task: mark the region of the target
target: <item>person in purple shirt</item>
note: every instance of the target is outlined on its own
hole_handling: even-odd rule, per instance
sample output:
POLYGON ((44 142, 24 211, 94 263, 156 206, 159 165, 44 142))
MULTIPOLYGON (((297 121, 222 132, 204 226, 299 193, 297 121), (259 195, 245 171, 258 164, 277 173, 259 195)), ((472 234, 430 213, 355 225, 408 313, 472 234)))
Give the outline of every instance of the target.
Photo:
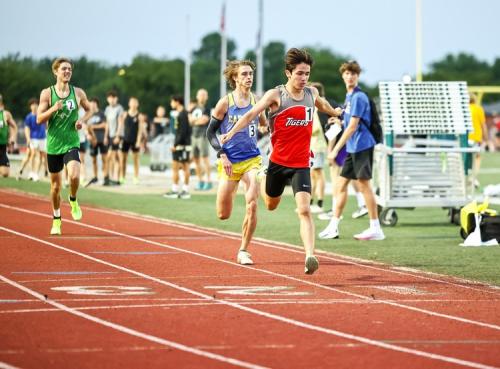
POLYGON ((384 240, 385 236, 380 226, 376 201, 370 182, 372 176, 373 152, 376 142, 369 129, 371 122, 371 110, 368 96, 357 86, 361 69, 357 61, 349 61, 341 64, 340 71, 347 90, 343 119, 345 131, 328 156, 331 160, 339 154, 340 149, 345 145, 348 153, 339 178, 337 197, 333 216, 328 226, 318 236, 323 239, 339 238, 339 221, 346 203, 348 185, 351 180, 356 180, 358 189, 363 195, 370 219, 370 227, 361 233, 354 235, 356 240, 384 240))
POLYGON ((23 172, 29 162, 31 169, 28 179, 38 182, 40 169, 44 168, 45 177, 48 175, 46 153, 46 124, 36 124, 36 114, 38 107, 38 101, 35 97, 29 100, 28 104, 30 108, 30 113, 27 114, 24 121, 25 125, 25 132, 27 151, 26 157, 22 160, 20 169, 17 176, 18 180, 22 178, 23 172))

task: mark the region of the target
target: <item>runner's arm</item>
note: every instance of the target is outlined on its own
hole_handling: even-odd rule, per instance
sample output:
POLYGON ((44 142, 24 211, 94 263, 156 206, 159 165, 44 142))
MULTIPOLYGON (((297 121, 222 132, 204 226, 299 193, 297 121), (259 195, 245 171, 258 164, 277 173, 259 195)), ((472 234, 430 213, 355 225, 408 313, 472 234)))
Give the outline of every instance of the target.
POLYGON ((260 114, 268 108, 274 103, 279 100, 279 92, 277 89, 273 89, 266 92, 262 98, 262 99, 257 102, 255 106, 242 116, 228 133, 221 136, 221 143, 223 144, 230 140, 234 135, 236 133, 247 126, 256 116, 260 114))
POLYGON ((57 111, 63 107, 61 99, 55 103, 51 108, 50 105, 50 89, 46 89, 42 90, 39 101, 40 101, 37 111, 37 121, 36 119, 37 124, 41 124, 45 122, 48 122, 52 115, 57 111))
POLYGON ((217 153, 218 158, 219 157, 224 154, 222 147, 216 134, 220 127, 227 111, 227 97, 225 96, 221 98, 214 109, 213 114, 208 125, 207 132, 206 131, 207 138, 210 144, 217 153))
POLYGON ((339 117, 342 113, 342 109, 340 108, 336 108, 334 109, 328 101, 323 97, 319 96, 319 94, 318 90, 314 87, 310 87, 312 91, 315 98, 315 105, 318 109, 318 110, 327 114, 331 116, 339 117))

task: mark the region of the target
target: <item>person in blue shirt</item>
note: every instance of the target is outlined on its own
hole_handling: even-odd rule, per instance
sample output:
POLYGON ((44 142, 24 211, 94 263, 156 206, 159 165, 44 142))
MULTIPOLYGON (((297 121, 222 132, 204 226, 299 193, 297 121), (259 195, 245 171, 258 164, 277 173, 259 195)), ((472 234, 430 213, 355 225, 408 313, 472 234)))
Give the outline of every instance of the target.
POLYGON ((22 160, 20 169, 17 176, 18 180, 22 178, 23 172, 29 162, 31 166, 31 170, 29 176, 29 180, 38 181, 40 169, 43 168, 46 176, 48 175, 46 149, 46 124, 36 124, 36 114, 38 107, 38 101, 35 97, 29 100, 28 104, 30 108, 30 113, 27 114, 24 121, 25 125, 25 132, 27 151, 26 157, 22 160))
POLYGON ((351 180, 356 180, 358 189, 363 195, 370 219, 370 227, 359 234, 353 235, 356 240, 384 240, 385 236, 380 226, 375 198, 370 182, 372 177, 373 151, 376 142, 369 129, 371 122, 371 111, 368 96, 359 88, 358 82, 361 69, 357 61, 349 61, 342 64, 339 70, 347 90, 343 117, 344 133, 328 156, 330 160, 335 158, 345 144, 348 154, 340 175, 336 203, 333 216, 328 226, 318 236, 323 239, 339 238, 339 221, 346 203, 348 185, 351 180))

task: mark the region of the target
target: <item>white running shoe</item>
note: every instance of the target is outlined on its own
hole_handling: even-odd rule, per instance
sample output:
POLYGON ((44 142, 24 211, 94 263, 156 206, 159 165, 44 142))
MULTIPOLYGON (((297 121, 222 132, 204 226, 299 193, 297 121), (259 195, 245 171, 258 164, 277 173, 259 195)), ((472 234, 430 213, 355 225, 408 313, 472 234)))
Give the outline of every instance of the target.
POLYGON ((251 254, 246 251, 242 250, 241 249, 238 253, 237 258, 237 262, 242 265, 253 265, 253 261, 251 258, 251 254))
POLYGON ((356 219, 368 214, 368 210, 367 210, 366 206, 362 206, 357 209, 357 210, 352 213, 352 218, 355 219, 356 219))
POLYGON ((309 274, 310 275, 314 273, 319 267, 319 263, 318 259, 314 256, 310 256, 306 258, 305 263, 305 274, 309 274))
POLYGON ((314 204, 310 206, 311 212, 311 213, 316 214, 318 214, 323 212, 323 208, 318 206, 319 205, 314 204))
POLYGON ((385 236, 383 232, 380 228, 378 230, 374 230, 371 228, 367 229, 361 233, 354 235, 354 238, 358 240, 370 241, 375 240, 384 240, 385 236))
POLYGON ((339 226, 335 227, 330 224, 323 230, 323 231, 318 234, 318 237, 321 239, 335 239, 339 238, 339 234, 338 227, 339 226))

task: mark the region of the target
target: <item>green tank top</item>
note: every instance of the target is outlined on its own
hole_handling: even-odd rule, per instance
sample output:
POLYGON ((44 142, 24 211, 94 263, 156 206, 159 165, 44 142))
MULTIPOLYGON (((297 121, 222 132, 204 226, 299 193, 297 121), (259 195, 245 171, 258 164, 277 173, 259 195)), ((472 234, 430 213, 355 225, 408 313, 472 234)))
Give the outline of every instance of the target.
POLYGON ((54 113, 48 121, 47 140, 47 153, 52 155, 65 154, 72 148, 79 148, 80 142, 78 132, 75 127, 75 124, 79 118, 76 94, 73 86, 69 85, 70 93, 66 98, 62 99, 57 94, 54 86, 50 86, 51 94, 51 106, 53 106, 57 101, 62 100, 63 104, 63 108, 54 113))
POLYGON ((0 144, 3 145, 9 144, 8 143, 9 131, 9 127, 7 122, 5 119, 3 110, 0 110, 0 144))

